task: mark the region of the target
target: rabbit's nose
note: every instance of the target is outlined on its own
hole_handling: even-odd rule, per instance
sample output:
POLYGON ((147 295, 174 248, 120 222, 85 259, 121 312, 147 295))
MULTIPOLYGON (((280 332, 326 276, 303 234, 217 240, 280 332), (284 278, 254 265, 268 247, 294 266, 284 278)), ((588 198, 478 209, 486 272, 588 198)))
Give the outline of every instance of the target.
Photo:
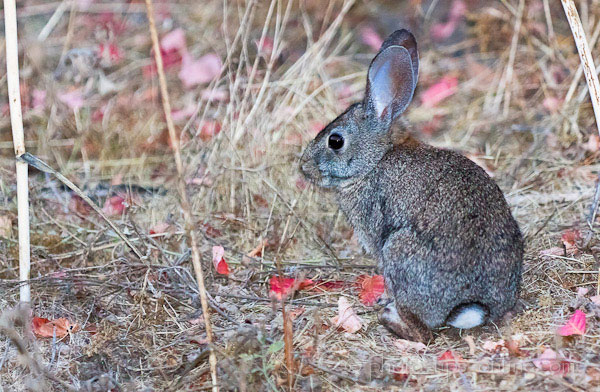
POLYGON ((299 166, 302 173, 306 173, 306 172, 308 169, 308 162, 309 160, 306 153, 303 153, 300 159, 299 166))
POLYGON ((301 162, 300 167, 300 171, 305 175, 306 175, 309 169, 307 163, 307 161, 303 161, 305 162, 301 162))
POLYGON ((314 171, 314 169, 309 160, 303 158, 300 163, 300 170, 303 175, 309 179, 314 171))

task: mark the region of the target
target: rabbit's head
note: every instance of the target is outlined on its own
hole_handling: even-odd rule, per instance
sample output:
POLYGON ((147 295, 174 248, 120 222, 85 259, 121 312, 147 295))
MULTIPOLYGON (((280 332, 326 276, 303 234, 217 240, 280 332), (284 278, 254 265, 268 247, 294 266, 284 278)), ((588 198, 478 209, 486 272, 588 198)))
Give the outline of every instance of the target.
POLYGON ((410 32, 403 29, 395 32, 386 39, 378 53, 371 63, 368 71, 365 95, 363 100, 350 106, 346 111, 324 128, 306 148, 301 159, 301 170, 309 180, 320 186, 330 188, 347 186, 371 171, 392 146, 391 133, 392 124, 411 102, 418 78, 418 54, 416 40, 410 32))

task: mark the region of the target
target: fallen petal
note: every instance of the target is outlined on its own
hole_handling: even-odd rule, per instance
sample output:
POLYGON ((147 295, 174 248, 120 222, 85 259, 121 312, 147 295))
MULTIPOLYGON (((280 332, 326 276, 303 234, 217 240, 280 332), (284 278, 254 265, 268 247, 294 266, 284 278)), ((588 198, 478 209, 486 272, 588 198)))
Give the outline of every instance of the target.
POLYGON ((576 310, 567 323, 558 330, 558 334, 562 336, 580 335, 584 335, 586 330, 586 314, 579 309, 576 310))

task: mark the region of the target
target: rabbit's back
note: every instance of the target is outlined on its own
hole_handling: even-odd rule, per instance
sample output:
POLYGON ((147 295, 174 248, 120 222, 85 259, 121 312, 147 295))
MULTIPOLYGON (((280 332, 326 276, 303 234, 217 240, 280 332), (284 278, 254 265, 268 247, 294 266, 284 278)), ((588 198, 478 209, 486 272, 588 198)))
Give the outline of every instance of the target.
POLYGON ((378 257, 380 265, 397 301, 404 303, 430 327, 442 325, 452 310, 462 303, 478 302, 489 308, 491 319, 498 318, 514 306, 519 288, 523 247, 522 236, 500 189, 484 170, 465 157, 457 153, 420 144, 404 143, 388 151, 374 171, 354 186, 339 191, 340 205, 352 223, 366 249, 378 257))

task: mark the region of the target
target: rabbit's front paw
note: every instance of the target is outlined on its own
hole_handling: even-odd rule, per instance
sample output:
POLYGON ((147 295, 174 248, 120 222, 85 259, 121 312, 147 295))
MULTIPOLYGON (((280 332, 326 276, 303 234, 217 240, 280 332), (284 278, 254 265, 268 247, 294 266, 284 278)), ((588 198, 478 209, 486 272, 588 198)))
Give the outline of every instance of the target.
POLYGON ((379 322, 396 335, 401 338, 413 341, 427 343, 433 340, 433 335, 430 329, 412 313, 405 309, 398 309, 395 301, 388 304, 379 314, 379 322))

